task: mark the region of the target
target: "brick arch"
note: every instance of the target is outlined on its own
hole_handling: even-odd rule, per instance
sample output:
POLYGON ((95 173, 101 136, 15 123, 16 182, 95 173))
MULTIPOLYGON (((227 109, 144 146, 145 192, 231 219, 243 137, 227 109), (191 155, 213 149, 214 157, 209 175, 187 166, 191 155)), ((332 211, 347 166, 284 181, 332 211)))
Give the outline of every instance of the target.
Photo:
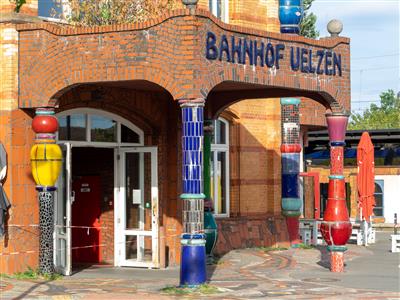
POLYGON ((78 108, 90 108, 102 110, 112 113, 130 121, 141 129, 145 135, 156 136, 160 134, 162 127, 163 112, 167 106, 172 97, 165 90, 161 91, 143 91, 112 86, 96 85, 90 85, 89 84, 72 87, 66 91, 50 105, 57 107, 57 111, 63 111, 78 108), (94 97, 94 92, 98 93, 98 96, 94 97))
POLYGON ((87 27, 63 27, 50 23, 24 24, 18 25, 19 37, 19 80, 20 84, 19 107, 24 108, 53 105, 60 95, 69 89, 85 83, 144 80, 156 83, 170 93, 173 99, 202 97, 207 98, 216 85, 226 81, 261 85, 265 89, 284 89, 301 93, 311 93, 315 99, 334 111, 339 111, 349 107, 350 97, 350 72, 349 39, 340 37, 315 40, 297 36, 274 33, 225 24, 217 20, 208 12, 198 9, 191 15, 188 10, 176 10, 152 20, 138 24, 129 24, 87 27), (217 38, 224 36, 262 43, 284 44, 285 59, 277 72, 271 68, 235 63, 225 59, 211 60, 206 58, 206 41, 209 32, 213 32, 217 38), (291 69, 289 62, 291 46, 312 51, 335 52, 342 57, 342 67, 340 76, 329 74, 318 75, 291 69))
POLYGON ((328 85, 324 87, 322 91, 315 91, 304 89, 296 89, 278 86, 266 86, 257 84, 229 81, 222 81, 211 89, 206 98, 207 108, 207 113, 209 118, 214 118, 227 108, 233 104, 243 100, 272 98, 293 97, 304 97, 309 98, 325 106, 326 109, 335 112, 341 112, 345 111, 342 105, 330 94, 334 92, 339 96, 341 92, 337 92, 334 87, 328 85), (232 87, 234 88, 231 90, 226 90, 232 87), (224 91, 224 85, 226 86, 224 91), (326 91, 332 91, 330 93, 326 91))

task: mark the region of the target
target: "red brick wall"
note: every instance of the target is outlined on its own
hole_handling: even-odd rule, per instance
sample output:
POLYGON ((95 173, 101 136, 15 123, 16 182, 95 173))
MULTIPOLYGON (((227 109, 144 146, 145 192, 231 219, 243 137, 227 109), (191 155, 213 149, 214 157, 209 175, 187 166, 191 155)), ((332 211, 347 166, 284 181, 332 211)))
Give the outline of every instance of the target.
POLYGON ((11 203, 11 206, 5 227, 6 233, 0 240, 0 273, 10 273, 24 271, 29 266, 36 267, 38 263, 38 202, 33 179, 30 170, 30 149, 33 143, 34 136, 31 127, 31 117, 21 110, 14 110, 6 113, 2 111, 1 118, 1 135, 0 140, 5 146, 8 155, 8 172, 5 183, 5 191, 11 203))
POLYGON ((250 216, 237 218, 221 219, 217 219, 218 231, 218 238, 214 253, 218 255, 222 255, 233 249, 257 247, 286 247, 290 246, 288 239, 286 224, 284 217, 280 216, 262 215, 257 216, 250 216))
MULTIPOLYGON (((2 55, 1 77, 3 85, 1 91, 0 138, 9 153, 9 174, 4 187, 12 202, 8 224, 38 224, 38 206, 30 171, 28 154, 33 140, 33 134, 30 128, 31 117, 18 108, 18 95, 20 107, 33 107, 60 104, 59 111, 77 107, 93 107, 113 112, 131 121, 144 130, 146 137, 146 145, 159 145, 160 225, 166 227, 166 244, 169 263, 178 263, 180 258, 181 204, 178 198, 180 187, 180 117, 178 105, 171 100, 183 97, 208 97, 207 108, 212 115, 238 100, 252 98, 281 97, 276 91, 296 91, 296 96, 311 96, 325 105, 339 103, 334 109, 349 108, 350 95, 349 74, 349 39, 343 38, 314 40, 258 30, 278 31, 275 12, 267 9, 266 26, 262 26, 264 18, 251 15, 254 10, 264 15, 264 1, 254 1, 245 6, 232 0, 230 7, 232 25, 223 24, 205 11, 198 10, 195 16, 188 16, 188 11, 182 10, 167 13, 156 20, 138 24, 85 28, 58 27, 48 23, 18 25, 20 32, 20 49, 13 24, 1 24, 1 45, 8 49, 2 55), (343 76, 331 78, 324 75, 317 77, 291 72, 287 63, 282 63, 280 73, 272 75, 260 67, 253 68, 205 59, 205 34, 209 29, 219 36, 223 34, 245 36, 249 39, 281 41, 286 45, 285 57, 290 46, 308 45, 314 49, 332 48, 342 55, 343 76), (120 87, 106 87, 107 98, 100 101, 92 101, 90 91, 98 87, 75 87, 80 84, 116 81, 120 87), (214 86, 232 81, 243 90, 241 99, 215 92, 214 86), (165 88, 171 95, 152 86, 149 91, 143 93, 144 84, 132 80, 149 80, 165 88), (255 94, 247 92, 248 84, 261 85, 255 94), (17 77, 18 55, 20 69, 17 77), (21 87, 19 96, 17 78, 21 87), (272 86, 278 89, 265 89, 272 86), (143 92, 134 91, 136 87, 143 92)), ((241 216, 246 223, 258 211, 261 222, 272 215, 274 223, 279 224, 280 202, 280 165, 279 152, 280 136, 278 119, 280 110, 277 100, 259 100, 259 102, 242 102, 229 107, 237 116, 231 118, 231 216, 241 216)), ((32 250, 34 254, 1 255, 0 271, 10 273, 37 266, 38 231, 36 227, 22 227, 18 229, 9 225, 7 236, 0 241, 0 250, 2 254, 32 250)), ((301 123, 315 125, 324 124, 323 118, 314 119, 316 110, 320 117, 325 108, 321 105, 308 105, 311 100, 303 100, 301 123)), ((265 245, 273 243, 267 232, 262 239, 265 245)), ((35 1, 29 1, 27 8, 35 9, 35 1)), ((229 220, 219 221, 235 228, 234 224, 229 220)), ((260 233, 265 231, 260 224, 254 223, 260 233)), ((105 218, 111 222, 111 214, 105 218)), ((227 228, 227 233, 236 230, 227 228)), ((270 4, 276 0, 266 0, 270 4)))
MULTIPOLYGON (((314 40, 298 36, 286 35, 226 25, 212 17, 209 12, 197 10, 196 16, 187 16, 186 10, 177 10, 155 20, 139 24, 119 25, 85 28, 62 28, 48 23, 18 25, 20 32, 20 75, 21 79, 20 94, 20 105, 24 107, 48 105, 50 99, 58 97, 67 88, 77 83, 88 82, 132 80, 142 79, 154 82, 166 88, 175 99, 186 97, 206 97, 217 84, 224 82, 233 81, 244 84, 254 84, 278 88, 267 90, 260 87, 258 98, 275 97, 285 89, 290 88, 297 90, 298 96, 311 96, 336 110, 341 110, 341 106, 347 107, 350 99, 349 70, 349 40, 343 37, 314 40), (315 51, 329 48, 342 55, 343 76, 330 76, 298 73, 290 70, 289 59, 282 60, 280 70, 275 74, 261 67, 252 67, 244 68, 240 65, 216 61, 210 61, 205 58, 205 38, 208 31, 213 31, 218 37, 225 33, 228 37, 232 34, 246 36, 249 40, 264 39, 286 44, 284 55, 288 59, 290 46, 301 46, 305 44, 315 51)), ((222 99, 217 103, 227 107, 233 100, 231 99, 222 99)), ((216 104, 215 112, 219 111, 221 106, 216 104)))

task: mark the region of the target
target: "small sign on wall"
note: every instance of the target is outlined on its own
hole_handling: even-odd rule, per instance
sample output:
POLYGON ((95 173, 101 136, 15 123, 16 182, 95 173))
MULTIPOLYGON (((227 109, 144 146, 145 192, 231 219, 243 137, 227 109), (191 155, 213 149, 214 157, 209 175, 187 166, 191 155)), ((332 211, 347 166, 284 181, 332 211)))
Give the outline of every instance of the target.
POLYGON ((88 183, 82 183, 81 186, 80 192, 83 193, 89 193, 91 190, 88 183))
POLYGON ((132 202, 134 204, 141 204, 141 190, 139 189, 133 189, 132 192, 133 197, 132 202))

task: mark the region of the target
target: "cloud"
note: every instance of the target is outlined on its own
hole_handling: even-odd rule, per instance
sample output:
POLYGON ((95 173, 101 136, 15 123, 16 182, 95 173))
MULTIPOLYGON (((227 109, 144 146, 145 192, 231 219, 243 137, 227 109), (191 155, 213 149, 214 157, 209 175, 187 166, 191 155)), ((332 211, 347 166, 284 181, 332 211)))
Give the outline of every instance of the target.
POLYGON ((397 0, 382 0, 378 1, 360 0, 315 0, 312 5, 311 10, 313 12, 318 16, 330 16, 331 18, 335 18, 362 17, 362 18, 374 16, 379 16, 383 17, 386 15, 396 15, 399 19, 400 11, 400 2, 397 0))

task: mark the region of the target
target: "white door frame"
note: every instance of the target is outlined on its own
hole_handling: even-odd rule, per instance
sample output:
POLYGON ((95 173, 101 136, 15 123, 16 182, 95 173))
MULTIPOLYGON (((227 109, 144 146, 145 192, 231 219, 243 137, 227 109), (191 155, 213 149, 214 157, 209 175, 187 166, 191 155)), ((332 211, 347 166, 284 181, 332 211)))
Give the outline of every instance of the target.
POLYGON ((56 272, 60 273, 67 276, 71 275, 72 271, 71 248, 72 239, 71 233, 72 207, 71 207, 74 195, 72 193, 72 147, 71 143, 62 143, 60 147, 65 148, 65 176, 59 176, 57 184, 58 189, 55 193, 55 210, 54 208, 55 215, 54 222, 55 226, 54 233, 54 264, 56 272), (65 204, 64 210, 65 216, 59 215, 60 204, 65 204), (64 221, 57 218, 65 218, 65 226, 64 230, 58 226, 64 226, 64 221), (65 195, 61 194, 63 193, 64 186, 65 184, 65 195), (64 196, 67 199, 63 199, 64 196), (60 201, 62 199, 65 201, 60 201))
MULTIPOLYGON (((115 150, 115 175, 114 202, 114 227, 115 231, 114 236, 114 266, 144 267, 151 268, 159 268, 159 242, 158 238, 159 234, 159 210, 158 187, 158 170, 157 147, 123 147, 115 150), (151 222, 152 227, 151 231, 146 231, 142 229, 136 230, 125 230, 126 219, 125 194, 125 157, 126 153, 140 153, 140 186, 142 191, 144 187, 143 177, 144 173, 144 153, 151 153, 151 209, 152 213, 151 222), (137 235, 137 242, 145 236, 152 236, 152 262, 147 262, 128 260, 126 258, 125 237, 128 235, 137 235)), ((144 216, 144 206, 140 211, 142 221, 144 216)), ((140 260, 140 251, 138 251, 138 257, 140 260)), ((142 193, 142 198, 144 197, 144 193, 142 193)), ((142 205, 144 203, 142 199, 142 205)))

